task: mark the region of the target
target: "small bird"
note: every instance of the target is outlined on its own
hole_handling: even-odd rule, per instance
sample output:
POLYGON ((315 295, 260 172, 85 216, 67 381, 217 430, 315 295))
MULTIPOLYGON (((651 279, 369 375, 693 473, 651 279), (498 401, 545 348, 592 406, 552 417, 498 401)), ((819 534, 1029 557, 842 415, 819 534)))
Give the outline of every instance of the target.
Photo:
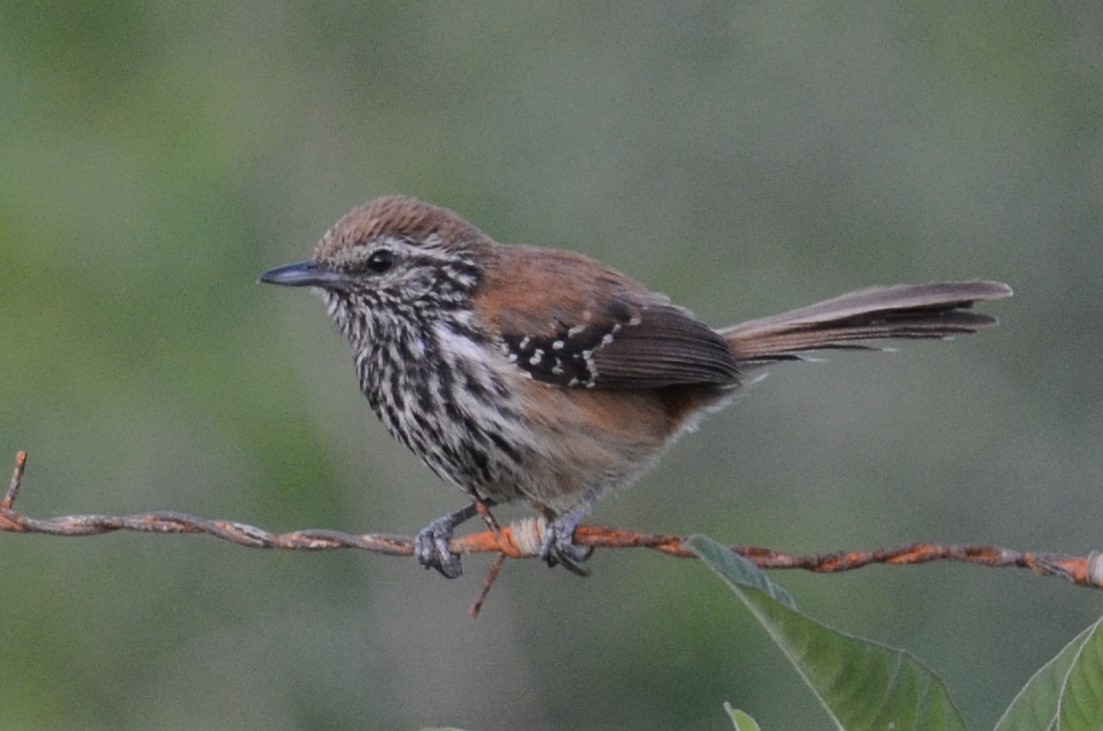
POLYGON ((996 323, 994 317, 969 311, 974 303, 1011 296, 1008 285, 992 281, 939 282, 864 289, 781 314, 714 330, 684 308, 626 276, 580 254, 555 249, 497 243, 454 212, 406 197, 381 197, 349 212, 323 236, 310 260, 266 271, 259 281, 279 285, 313 287, 320 292, 337 327, 351 343, 361 391, 391 434, 423 460, 441 479, 463 491, 472 503, 433 521, 416 535, 415 554, 421 564, 453 579, 462 573, 460 558, 447 545, 456 526, 474 515, 479 507, 526 499, 545 521, 541 557, 581 574, 590 551, 572 542, 575 529, 598 499, 633 482, 654 465, 662 453, 710 412, 725 406, 754 370, 776 362, 801 360, 804 352, 822 350, 877 350, 871 342, 886 339, 945 338, 996 323))

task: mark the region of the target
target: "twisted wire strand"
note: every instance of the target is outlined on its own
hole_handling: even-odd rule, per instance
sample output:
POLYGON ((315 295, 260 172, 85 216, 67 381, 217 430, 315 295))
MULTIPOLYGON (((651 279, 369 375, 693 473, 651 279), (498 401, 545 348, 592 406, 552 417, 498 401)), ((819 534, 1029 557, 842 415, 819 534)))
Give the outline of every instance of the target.
MULTIPOLYGON (((13 509, 27 463, 27 453, 18 452, 16 464, 9 487, 0 503, 0 532, 39 534, 67 537, 82 537, 121 531, 162 534, 205 534, 242 547, 302 551, 354 549, 386 555, 413 556, 414 540, 411 536, 381 533, 355 534, 326 529, 308 529, 276 533, 242 522, 202 518, 179 512, 151 512, 122 516, 88 514, 68 515, 39 519, 24 515, 13 509)), ((764 569, 798 569, 820 573, 837 573, 876 564, 895 565, 914 565, 943 560, 993 567, 1026 568, 1039 575, 1060 577, 1079 586, 1103 589, 1103 554, 1095 550, 1087 556, 1016 550, 1002 547, 972 544, 910 543, 868 551, 841 551, 801 555, 761 547, 733 545, 728 548, 764 569)), ((484 587, 488 591, 505 558, 532 558, 538 556, 545 524, 542 519, 531 518, 479 533, 453 538, 449 548, 459 554, 492 553, 498 556, 484 587)), ((677 558, 695 558, 687 545, 688 537, 642 533, 617 527, 582 525, 575 531, 576 544, 598 548, 648 548, 677 558)), ((477 613, 485 592, 472 610, 477 613)))

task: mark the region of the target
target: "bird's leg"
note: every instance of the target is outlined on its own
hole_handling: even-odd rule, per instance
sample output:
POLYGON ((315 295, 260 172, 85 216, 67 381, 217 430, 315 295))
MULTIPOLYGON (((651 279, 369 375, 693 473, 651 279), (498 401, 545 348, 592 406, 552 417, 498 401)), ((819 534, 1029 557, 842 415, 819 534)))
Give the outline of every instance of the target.
POLYGON ((473 495, 473 506, 478 514, 483 520, 489 531, 493 533, 496 538, 500 537, 501 531, 500 525, 490 509, 496 505, 496 501, 489 499, 483 499, 477 495, 473 495))
MULTIPOLYGON (((472 517, 478 512, 479 501, 477 497, 475 502, 433 521, 420 531, 415 537, 414 554, 420 564, 427 569, 434 568, 445 577, 450 579, 459 577, 462 573, 462 562, 460 556, 450 551, 448 545, 456 527, 472 517)), ((494 502, 484 500, 483 505, 489 508, 494 502)))
POLYGON ((574 531, 589 512, 590 506, 587 502, 559 515, 549 516, 544 533, 540 556, 550 567, 560 565, 579 576, 586 576, 590 573, 580 565, 593 554, 593 547, 580 546, 574 543, 574 531))

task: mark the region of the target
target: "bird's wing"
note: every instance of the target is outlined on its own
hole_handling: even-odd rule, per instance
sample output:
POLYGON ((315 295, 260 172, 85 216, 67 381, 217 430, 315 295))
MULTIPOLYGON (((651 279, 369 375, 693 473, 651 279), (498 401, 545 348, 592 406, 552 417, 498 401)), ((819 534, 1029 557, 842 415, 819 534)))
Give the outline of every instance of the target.
POLYGON ((498 262, 476 296, 475 309, 487 330, 498 334, 508 359, 537 381, 563 386, 602 389, 650 389, 682 384, 733 384, 737 377, 736 361, 725 339, 686 311, 625 276, 577 254, 554 250, 502 247, 498 262))

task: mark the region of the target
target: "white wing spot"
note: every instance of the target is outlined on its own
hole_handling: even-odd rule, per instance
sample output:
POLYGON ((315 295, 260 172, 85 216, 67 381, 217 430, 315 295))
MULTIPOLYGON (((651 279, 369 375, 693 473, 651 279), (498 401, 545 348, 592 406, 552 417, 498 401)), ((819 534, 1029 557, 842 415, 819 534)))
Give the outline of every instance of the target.
POLYGON ((534 366, 539 365, 542 360, 543 356, 543 349, 536 349, 533 354, 529 361, 530 365, 534 366))
POLYGON ((586 369, 589 376, 585 384, 588 389, 594 387, 598 372, 593 359, 594 349, 582 351, 581 356, 586 366, 586 369))

